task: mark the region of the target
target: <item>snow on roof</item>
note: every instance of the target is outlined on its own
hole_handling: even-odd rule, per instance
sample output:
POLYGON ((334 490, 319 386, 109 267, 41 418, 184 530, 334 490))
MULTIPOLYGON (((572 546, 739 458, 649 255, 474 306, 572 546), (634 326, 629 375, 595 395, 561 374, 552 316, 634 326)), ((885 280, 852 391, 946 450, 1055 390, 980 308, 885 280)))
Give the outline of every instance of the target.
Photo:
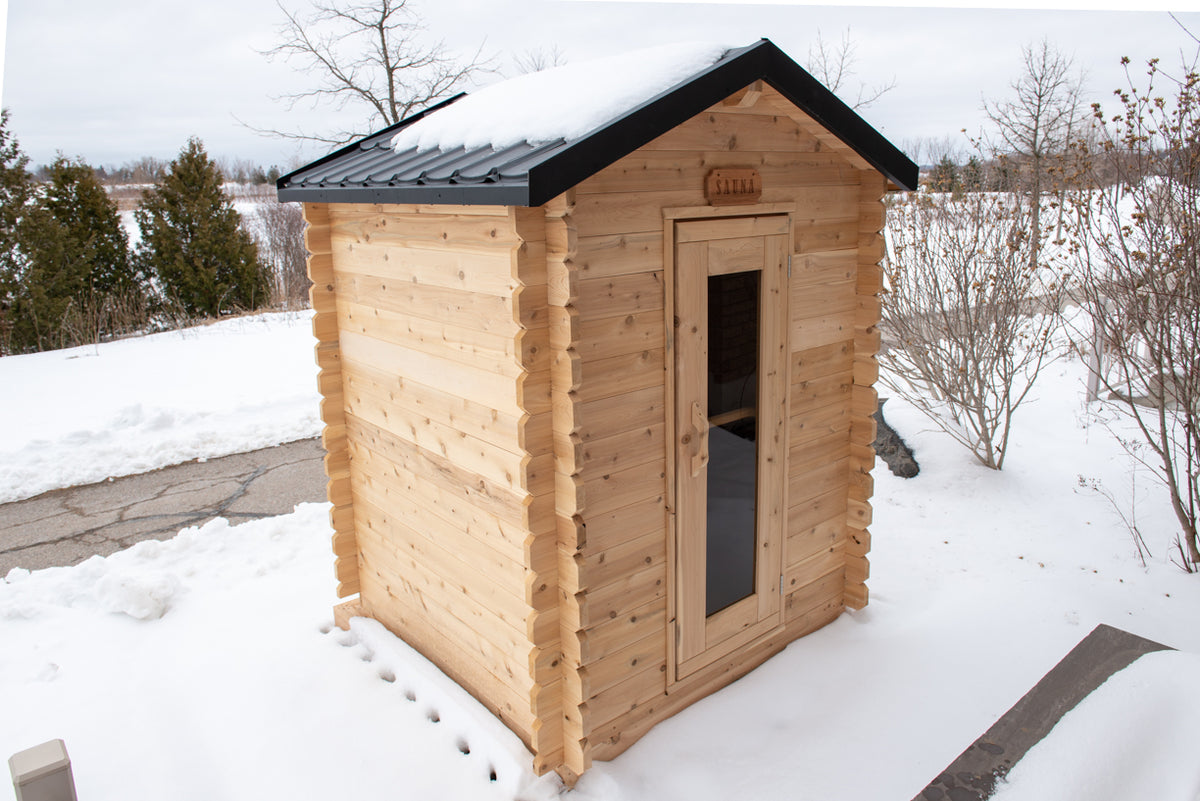
POLYGON ((523 142, 538 143, 579 138, 714 64, 730 47, 713 43, 677 43, 581 62, 520 76, 488 86, 424 118, 398 132, 391 142, 396 151, 466 148, 490 146, 497 150, 523 142))

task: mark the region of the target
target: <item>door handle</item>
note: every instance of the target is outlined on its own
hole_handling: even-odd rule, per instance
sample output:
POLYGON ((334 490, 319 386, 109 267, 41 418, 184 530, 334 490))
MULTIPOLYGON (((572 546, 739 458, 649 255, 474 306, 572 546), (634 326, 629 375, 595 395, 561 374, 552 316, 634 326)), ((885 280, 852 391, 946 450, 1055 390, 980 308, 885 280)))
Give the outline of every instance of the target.
POLYGON ((693 401, 691 424, 698 441, 698 452, 692 456, 692 477, 696 478, 709 461, 709 444, 708 439, 709 423, 706 415, 697 401, 693 401))

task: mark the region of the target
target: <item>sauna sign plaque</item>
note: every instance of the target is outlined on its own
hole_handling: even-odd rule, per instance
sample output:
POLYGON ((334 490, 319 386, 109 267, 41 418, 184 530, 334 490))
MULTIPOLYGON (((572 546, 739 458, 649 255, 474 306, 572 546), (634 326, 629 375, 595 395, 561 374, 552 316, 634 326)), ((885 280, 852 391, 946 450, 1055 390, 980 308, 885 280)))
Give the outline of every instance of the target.
POLYGON ((762 192, 762 183, 760 173, 755 169, 714 169, 708 175, 705 182, 705 196, 710 205, 727 205, 752 204, 758 201, 762 192))

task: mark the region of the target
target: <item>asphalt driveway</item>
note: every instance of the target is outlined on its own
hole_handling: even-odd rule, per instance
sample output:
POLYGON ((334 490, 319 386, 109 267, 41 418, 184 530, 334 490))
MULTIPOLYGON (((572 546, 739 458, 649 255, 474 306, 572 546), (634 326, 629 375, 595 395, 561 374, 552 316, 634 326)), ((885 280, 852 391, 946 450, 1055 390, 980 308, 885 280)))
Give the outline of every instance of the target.
POLYGON ((182 464, 142 474, 48 492, 29 499, 0 504, 0 578, 15 566, 29 569, 73 565, 93 555, 106 555, 146 539, 168 539, 186 526, 197 525, 217 516, 236 522, 288 513, 299 503, 325 501, 324 452, 319 440, 311 438, 253 452, 182 464))

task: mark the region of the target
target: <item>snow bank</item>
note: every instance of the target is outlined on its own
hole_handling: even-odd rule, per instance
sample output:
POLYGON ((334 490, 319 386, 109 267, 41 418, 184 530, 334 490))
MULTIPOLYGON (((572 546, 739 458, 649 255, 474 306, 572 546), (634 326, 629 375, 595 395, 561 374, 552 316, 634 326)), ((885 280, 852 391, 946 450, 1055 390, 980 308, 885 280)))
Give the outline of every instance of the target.
POLYGON ((716 62, 730 48, 709 42, 666 45, 563 66, 524 75, 486 87, 399 131, 393 139, 393 147, 399 152, 415 147, 421 150, 490 146, 497 150, 523 142, 538 143, 578 138, 677 84, 716 62))
POLYGON ((356 620, 350 634, 332 627, 333 586, 326 504, 305 504, 289 515, 233 526, 220 518, 165 542, 147 541, 105 558, 95 557, 75 567, 12 572, 0 584, 0 691, 0 754, 7 755, 56 736, 66 740, 80 799, 283 799, 323 801, 336 798, 509 799, 525 787, 527 800, 540 798, 523 744, 454 683, 372 621, 356 620))
POLYGON ((215 324, 91 346, 0 358, 0 417, 9 422, 0 449, 0 504, 51 490, 150 470, 195 459, 227 455, 319 435, 320 425, 310 312, 265 314, 222 321, 215 324))
POLYGON ((1093 801, 1097 799, 1154 799, 1158 801, 1194 801, 1200 797, 1200 767, 1196 760, 1195 745, 1200 739, 1200 701, 1195 690, 1200 684, 1200 655, 1192 653, 1160 652, 1146 655, 1113 676, 1065 716, 1046 737, 1027 753, 992 797, 997 801, 1093 801))

